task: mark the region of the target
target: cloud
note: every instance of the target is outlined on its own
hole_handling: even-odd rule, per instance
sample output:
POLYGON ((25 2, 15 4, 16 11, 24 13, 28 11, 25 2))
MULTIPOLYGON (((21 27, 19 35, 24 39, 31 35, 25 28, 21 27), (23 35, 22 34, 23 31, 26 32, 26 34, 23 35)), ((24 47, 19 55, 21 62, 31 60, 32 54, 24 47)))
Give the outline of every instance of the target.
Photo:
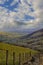
POLYGON ((3 4, 5 1, 6 0, 0 0, 0 4, 3 4))
POLYGON ((37 1, 33 0, 25 0, 27 1, 23 0, 15 0, 11 1, 13 0, 9 1, 11 0, 6 1, 6 2, 5 4, 5 0, 0 0, 0 4, 3 4, 1 5, 0 6, 0 30, 6 29, 4 30, 8 29, 7 30, 9 29, 10 31, 11 29, 16 30, 20 30, 33 29, 38 29, 36 28, 40 29, 38 28, 43 28, 43 13, 42 15, 43 11, 43 1, 41 0, 35 0, 37 1), (7 4, 6 5, 6 3, 7 3, 7 4), (3 6, 2 7, 2 5, 3 5, 3 6), (17 5, 17 6, 16 7, 16 5, 17 5))

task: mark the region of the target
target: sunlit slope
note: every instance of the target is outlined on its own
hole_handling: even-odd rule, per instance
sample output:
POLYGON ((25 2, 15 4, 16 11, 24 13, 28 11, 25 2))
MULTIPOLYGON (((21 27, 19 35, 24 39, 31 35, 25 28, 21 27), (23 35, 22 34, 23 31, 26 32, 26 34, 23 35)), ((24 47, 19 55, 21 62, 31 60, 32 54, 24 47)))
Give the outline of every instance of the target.
POLYGON ((4 50, 8 50, 13 52, 14 51, 19 53, 19 52, 23 53, 24 52, 28 52, 33 51, 31 52, 35 52, 37 51, 32 50, 31 49, 18 46, 8 44, 4 43, 0 43, 0 51, 1 49, 4 50))
POLYGON ((13 65, 13 53, 15 53, 15 64, 18 65, 19 61, 19 54, 21 54, 20 59, 21 57, 21 63, 23 63, 28 60, 26 60, 27 57, 25 57, 25 54, 29 54, 28 55, 28 59, 30 59, 30 51, 32 55, 37 54, 37 51, 32 50, 28 48, 21 47, 8 44, 4 43, 0 43, 0 64, 5 65, 6 65, 6 50, 8 50, 8 63, 9 65, 13 65), (23 54, 24 54, 24 55, 23 56, 23 54), (23 59, 24 59, 24 60, 23 61, 23 59))

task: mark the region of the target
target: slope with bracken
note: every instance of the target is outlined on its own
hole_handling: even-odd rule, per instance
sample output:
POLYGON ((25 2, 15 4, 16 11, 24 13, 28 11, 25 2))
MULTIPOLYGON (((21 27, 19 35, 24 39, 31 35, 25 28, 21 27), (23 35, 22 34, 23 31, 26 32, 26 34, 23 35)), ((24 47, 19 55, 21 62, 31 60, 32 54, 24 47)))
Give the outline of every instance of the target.
POLYGON ((29 35, 24 36, 21 38, 24 43, 26 43, 26 46, 33 49, 43 51, 43 29, 36 31, 29 35))

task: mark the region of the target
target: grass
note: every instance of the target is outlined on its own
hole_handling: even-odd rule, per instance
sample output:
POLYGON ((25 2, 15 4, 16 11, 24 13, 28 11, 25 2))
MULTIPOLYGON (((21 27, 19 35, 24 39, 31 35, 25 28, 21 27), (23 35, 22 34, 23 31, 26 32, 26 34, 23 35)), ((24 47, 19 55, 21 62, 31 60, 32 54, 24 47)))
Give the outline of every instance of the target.
POLYGON ((26 58, 22 55, 26 53, 27 55, 28 53, 28 57, 29 59, 30 50, 32 54, 36 54, 38 52, 33 50, 32 50, 28 48, 21 47, 8 44, 4 43, 0 43, 0 64, 3 65, 7 65, 5 64, 6 62, 6 50, 8 50, 8 65, 13 65, 13 52, 15 52, 15 61, 16 65, 18 65, 19 59, 18 61, 20 52, 21 54, 21 59, 22 63, 26 61, 26 58))

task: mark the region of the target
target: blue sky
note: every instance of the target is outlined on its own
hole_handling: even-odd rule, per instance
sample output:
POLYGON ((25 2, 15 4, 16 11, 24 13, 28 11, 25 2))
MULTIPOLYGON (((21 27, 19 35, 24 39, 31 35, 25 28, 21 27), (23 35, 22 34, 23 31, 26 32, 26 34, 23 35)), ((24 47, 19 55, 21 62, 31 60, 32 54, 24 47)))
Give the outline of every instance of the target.
POLYGON ((19 31, 23 32, 27 31, 30 32, 33 30, 37 30, 43 28, 43 14, 42 16, 43 12, 43 0, 0 0, 0 31, 17 31, 21 32, 19 31), (29 30, 30 31, 28 31, 28 30, 29 30))

